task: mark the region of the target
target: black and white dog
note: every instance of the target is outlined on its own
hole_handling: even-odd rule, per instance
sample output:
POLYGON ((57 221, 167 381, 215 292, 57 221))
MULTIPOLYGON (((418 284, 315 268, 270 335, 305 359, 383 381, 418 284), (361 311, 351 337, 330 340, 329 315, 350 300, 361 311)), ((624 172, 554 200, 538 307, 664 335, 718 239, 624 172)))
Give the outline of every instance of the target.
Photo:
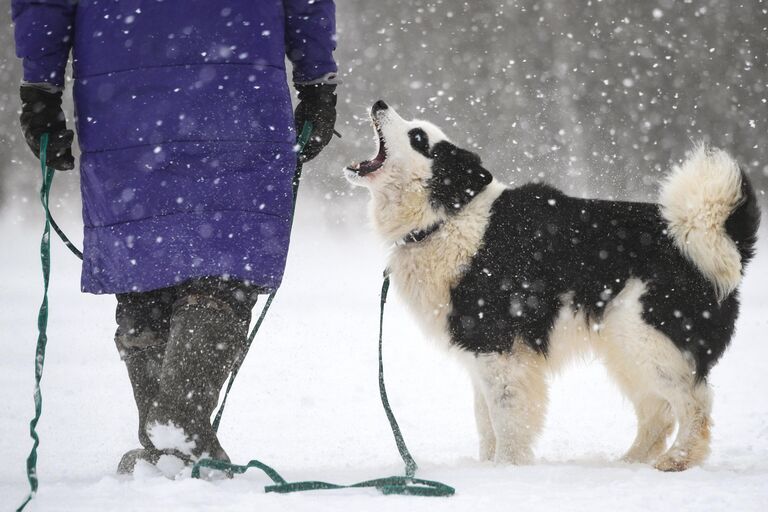
POLYGON ((706 376, 731 341, 738 312, 737 291, 745 265, 753 254, 760 217, 754 191, 738 164, 725 152, 699 146, 663 182, 659 204, 577 199, 541 183, 509 188, 494 179, 475 154, 453 145, 439 128, 425 121, 406 121, 381 100, 372 107, 373 124, 380 143, 377 156, 345 170, 351 183, 367 187, 372 195, 371 214, 376 230, 394 246, 388 263, 395 286, 428 334, 457 351, 468 367, 475 388, 475 409, 482 459, 506 463, 524 463, 532 460, 532 443, 542 427, 547 404, 547 375, 575 355, 591 349, 603 359, 611 376, 634 405, 638 422, 636 438, 624 460, 654 463, 659 470, 678 471, 703 462, 709 451, 711 395, 706 376), (667 438, 679 426, 675 442, 667 450, 667 438))

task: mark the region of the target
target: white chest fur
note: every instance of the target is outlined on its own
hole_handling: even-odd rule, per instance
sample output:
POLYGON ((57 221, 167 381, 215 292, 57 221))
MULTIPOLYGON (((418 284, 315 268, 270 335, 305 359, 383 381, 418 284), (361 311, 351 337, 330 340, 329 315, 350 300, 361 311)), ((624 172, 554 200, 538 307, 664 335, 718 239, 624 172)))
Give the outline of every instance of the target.
POLYGON ((492 205, 505 188, 502 184, 494 181, 456 215, 449 217, 440 229, 422 241, 394 247, 389 259, 389 266, 395 286, 399 294, 408 305, 427 335, 446 345, 450 342, 447 317, 451 309, 450 292, 480 247, 489 221, 492 205))

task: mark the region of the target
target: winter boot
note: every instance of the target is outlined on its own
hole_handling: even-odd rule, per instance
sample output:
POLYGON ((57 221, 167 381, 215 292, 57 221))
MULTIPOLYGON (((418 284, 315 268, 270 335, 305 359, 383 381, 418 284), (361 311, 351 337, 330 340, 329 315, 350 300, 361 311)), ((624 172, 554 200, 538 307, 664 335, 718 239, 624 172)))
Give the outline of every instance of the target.
POLYGON ((143 448, 129 451, 122 458, 118 466, 118 474, 132 473, 137 460, 143 458, 151 462, 155 457, 151 454, 145 452, 154 450, 145 428, 148 413, 152 403, 159 390, 159 380, 165 345, 155 345, 144 349, 133 350, 124 355, 124 360, 129 376, 138 412, 138 433, 139 441, 143 448))
POLYGON ((175 450, 194 459, 208 458, 229 461, 228 456, 222 447, 211 424, 211 415, 217 404, 220 391, 228 376, 233 365, 243 349, 250 317, 250 307, 233 300, 228 292, 192 285, 173 306, 169 339, 160 376, 159 391, 148 413, 147 431, 154 447, 162 451, 175 450))
POLYGON ((118 325, 115 341, 120 355, 126 366, 138 413, 138 437, 142 448, 131 450, 123 455, 118 465, 118 474, 129 474, 133 472, 136 462, 141 459, 155 464, 161 453, 154 449, 146 430, 147 415, 154 399, 159 391, 160 374, 168 337, 168 330, 172 301, 172 296, 166 290, 157 292, 124 294, 118 295, 117 319, 118 325))

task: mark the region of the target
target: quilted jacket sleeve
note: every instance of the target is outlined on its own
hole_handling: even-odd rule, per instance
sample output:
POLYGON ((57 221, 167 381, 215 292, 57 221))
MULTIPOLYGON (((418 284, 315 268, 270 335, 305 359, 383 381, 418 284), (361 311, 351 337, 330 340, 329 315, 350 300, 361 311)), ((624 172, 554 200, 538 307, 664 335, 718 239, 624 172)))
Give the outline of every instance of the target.
POLYGON ((65 70, 72 44, 74 18, 78 0, 12 0, 12 16, 15 26, 16 55, 23 59, 24 81, 34 83, 46 83, 61 87, 64 85, 65 70))
POLYGON ((286 19, 286 40, 287 56, 293 64, 293 78, 295 83, 310 82, 337 71, 337 66, 332 55, 336 47, 335 5, 333 0, 284 0, 286 19))

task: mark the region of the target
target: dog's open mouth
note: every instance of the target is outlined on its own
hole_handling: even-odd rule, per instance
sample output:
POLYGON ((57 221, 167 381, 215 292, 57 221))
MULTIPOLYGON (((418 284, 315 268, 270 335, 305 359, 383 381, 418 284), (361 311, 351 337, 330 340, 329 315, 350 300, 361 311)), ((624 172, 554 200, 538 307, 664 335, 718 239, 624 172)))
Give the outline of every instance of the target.
POLYGON ((378 135, 379 143, 379 147, 377 155, 372 159, 363 161, 359 163, 348 166, 347 169, 354 172, 359 176, 362 177, 372 173, 382 167, 387 157, 386 146, 383 135, 379 126, 378 123, 374 122, 374 126, 378 135))

